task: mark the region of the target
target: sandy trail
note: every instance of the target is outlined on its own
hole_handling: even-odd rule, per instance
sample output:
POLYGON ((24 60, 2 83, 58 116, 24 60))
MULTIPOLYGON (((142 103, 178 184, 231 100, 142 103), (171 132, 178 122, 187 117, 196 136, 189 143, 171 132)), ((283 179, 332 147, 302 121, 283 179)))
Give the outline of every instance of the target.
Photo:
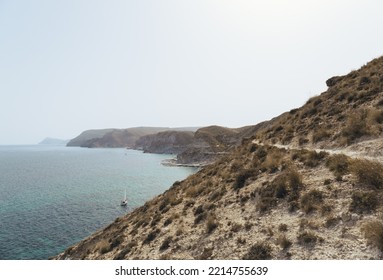
MULTIPOLYGON (((345 148, 329 149, 313 147, 298 147, 294 145, 272 144, 267 144, 278 148, 283 149, 289 150, 296 149, 296 150, 303 149, 319 152, 324 152, 328 153, 332 155, 337 154, 343 154, 351 158, 360 159, 364 159, 372 161, 377 161, 383 164, 383 141, 382 137, 377 139, 367 140, 349 146, 345 148)), ((267 145, 262 143, 257 140, 253 140, 253 143, 259 145, 267 145)))

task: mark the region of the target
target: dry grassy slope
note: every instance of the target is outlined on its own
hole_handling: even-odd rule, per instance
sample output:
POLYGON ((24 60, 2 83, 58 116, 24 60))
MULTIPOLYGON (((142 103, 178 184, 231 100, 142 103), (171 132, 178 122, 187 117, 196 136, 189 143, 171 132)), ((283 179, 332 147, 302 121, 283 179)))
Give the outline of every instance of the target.
POLYGON ((362 230, 365 225, 374 221, 381 206, 382 191, 358 177, 357 172, 351 170, 351 160, 332 158, 327 154, 300 150, 285 150, 267 146, 261 146, 248 142, 238 148, 232 156, 223 158, 214 164, 203 169, 182 182, 177 182, 167 191, 124 217, 117 219, 114 223, 59 255, 58 259, 232 259, 255 258, 292 259, 382 259, 382 252, 376 246, 370 246, 362 230))
POLYGON ((378 137, 382 135, 383 125, 383 56, 373 60, 364 66, 344 76, 333 77, 326 82, 329 87, 327 91, 318 96, 312 98, 302 107, 284 114, 273 120, 270 124, 262 133, 258 133, 259 139, 264 142, 279 143, 287 144, 291 143, 297 146, 311 146, 312 144, 326 147, 331 146, 346 146, 361 140, 378 137))
MULTIPOLYGON (((64 259, 264 259, 381 259, 383 250, 382 198, 383 180, 383 168, 380 164, 359 159, 351 159, 344 155, 330 155, 302 149, 286 150, 271 146, 258 146, 249 138, 231 153, 181 182, 177 182, 166 192, 125 216, 118 219, 109 226, 70 248, 55 258, 64 259)), ((343 77, 332 78, 328 82, 330 89, 323 94, 310 100, 301 108, 282 115, 269 122, 261 133, 257 133, 257 140, 261 143, 280 142, 300 146, 362 146, 364 142, 381 136, 382 77, 383 58, 379 58, 343 77)))

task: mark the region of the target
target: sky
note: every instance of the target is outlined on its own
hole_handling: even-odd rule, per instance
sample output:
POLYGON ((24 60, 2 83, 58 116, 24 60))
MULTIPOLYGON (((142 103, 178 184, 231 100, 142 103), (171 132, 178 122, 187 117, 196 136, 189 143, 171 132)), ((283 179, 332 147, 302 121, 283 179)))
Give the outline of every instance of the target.
POLYGON ((69 0, 62 1, 43 0, 0 0, 0 145, 17 144, 34 144, 46 137, 72 139, 86 129, 149 126, 175 127, 219 125, 229 127, 238 127, 255 124, 302 105, 311 97, 326 90, 325 81, 332 76, 345 74, 360 67, 372 59, 383 55, 383 36, 379 35, 383 27, 383 1, 325 0, 271 0, 267 1, 247 0, 69 0))

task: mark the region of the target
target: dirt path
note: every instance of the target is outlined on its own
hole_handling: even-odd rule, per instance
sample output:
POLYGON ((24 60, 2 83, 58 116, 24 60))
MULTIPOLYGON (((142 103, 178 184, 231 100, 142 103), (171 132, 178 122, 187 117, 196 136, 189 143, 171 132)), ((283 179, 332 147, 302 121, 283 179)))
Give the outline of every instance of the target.
MULTIPOLYGON (((289 150, 294 149, 303 149, 315 151, 318 153, 321 152, 325 152, 331 154, 343 154, 349 157, 354 158, 365 159, 373 161, 378 161, 383 163, 383 138, 377 138, 379 139, 368 140, 356 143, 345 148, 332 149, 328 149, 312 147, 297 147, 292 145, 272 144, 271 145, 281 149, 285 149, 289 150)), ((253 140, 253 143, 260 145, 264 145, 257 140, 253 140)))

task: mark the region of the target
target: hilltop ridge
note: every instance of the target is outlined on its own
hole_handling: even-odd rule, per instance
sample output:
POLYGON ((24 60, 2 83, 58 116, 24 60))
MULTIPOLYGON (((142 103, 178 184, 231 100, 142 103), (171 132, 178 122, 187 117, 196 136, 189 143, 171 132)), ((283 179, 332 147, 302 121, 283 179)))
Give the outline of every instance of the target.
MULTIPOLYGON (((383 167, 382 163, 383 131, 383 56, 346 75, 327 79, 328 90, 309 100, 301 107, 285 113, 247 132, 242 131, 246 136, 233 148, 214 162, 181 182, 175 182, 167 191, 153 199, 55 257, 57 259, 383 259, 383 167)), ((203 129, 198 136, 212 143, 219 152, 226 150, 219 145, 225 143, 233 144, 230 136, 240 132, 230 131, 227 137, 216 142, 222 132, 222 128, 217 128, 218 134, 205 135, 203 129)))

